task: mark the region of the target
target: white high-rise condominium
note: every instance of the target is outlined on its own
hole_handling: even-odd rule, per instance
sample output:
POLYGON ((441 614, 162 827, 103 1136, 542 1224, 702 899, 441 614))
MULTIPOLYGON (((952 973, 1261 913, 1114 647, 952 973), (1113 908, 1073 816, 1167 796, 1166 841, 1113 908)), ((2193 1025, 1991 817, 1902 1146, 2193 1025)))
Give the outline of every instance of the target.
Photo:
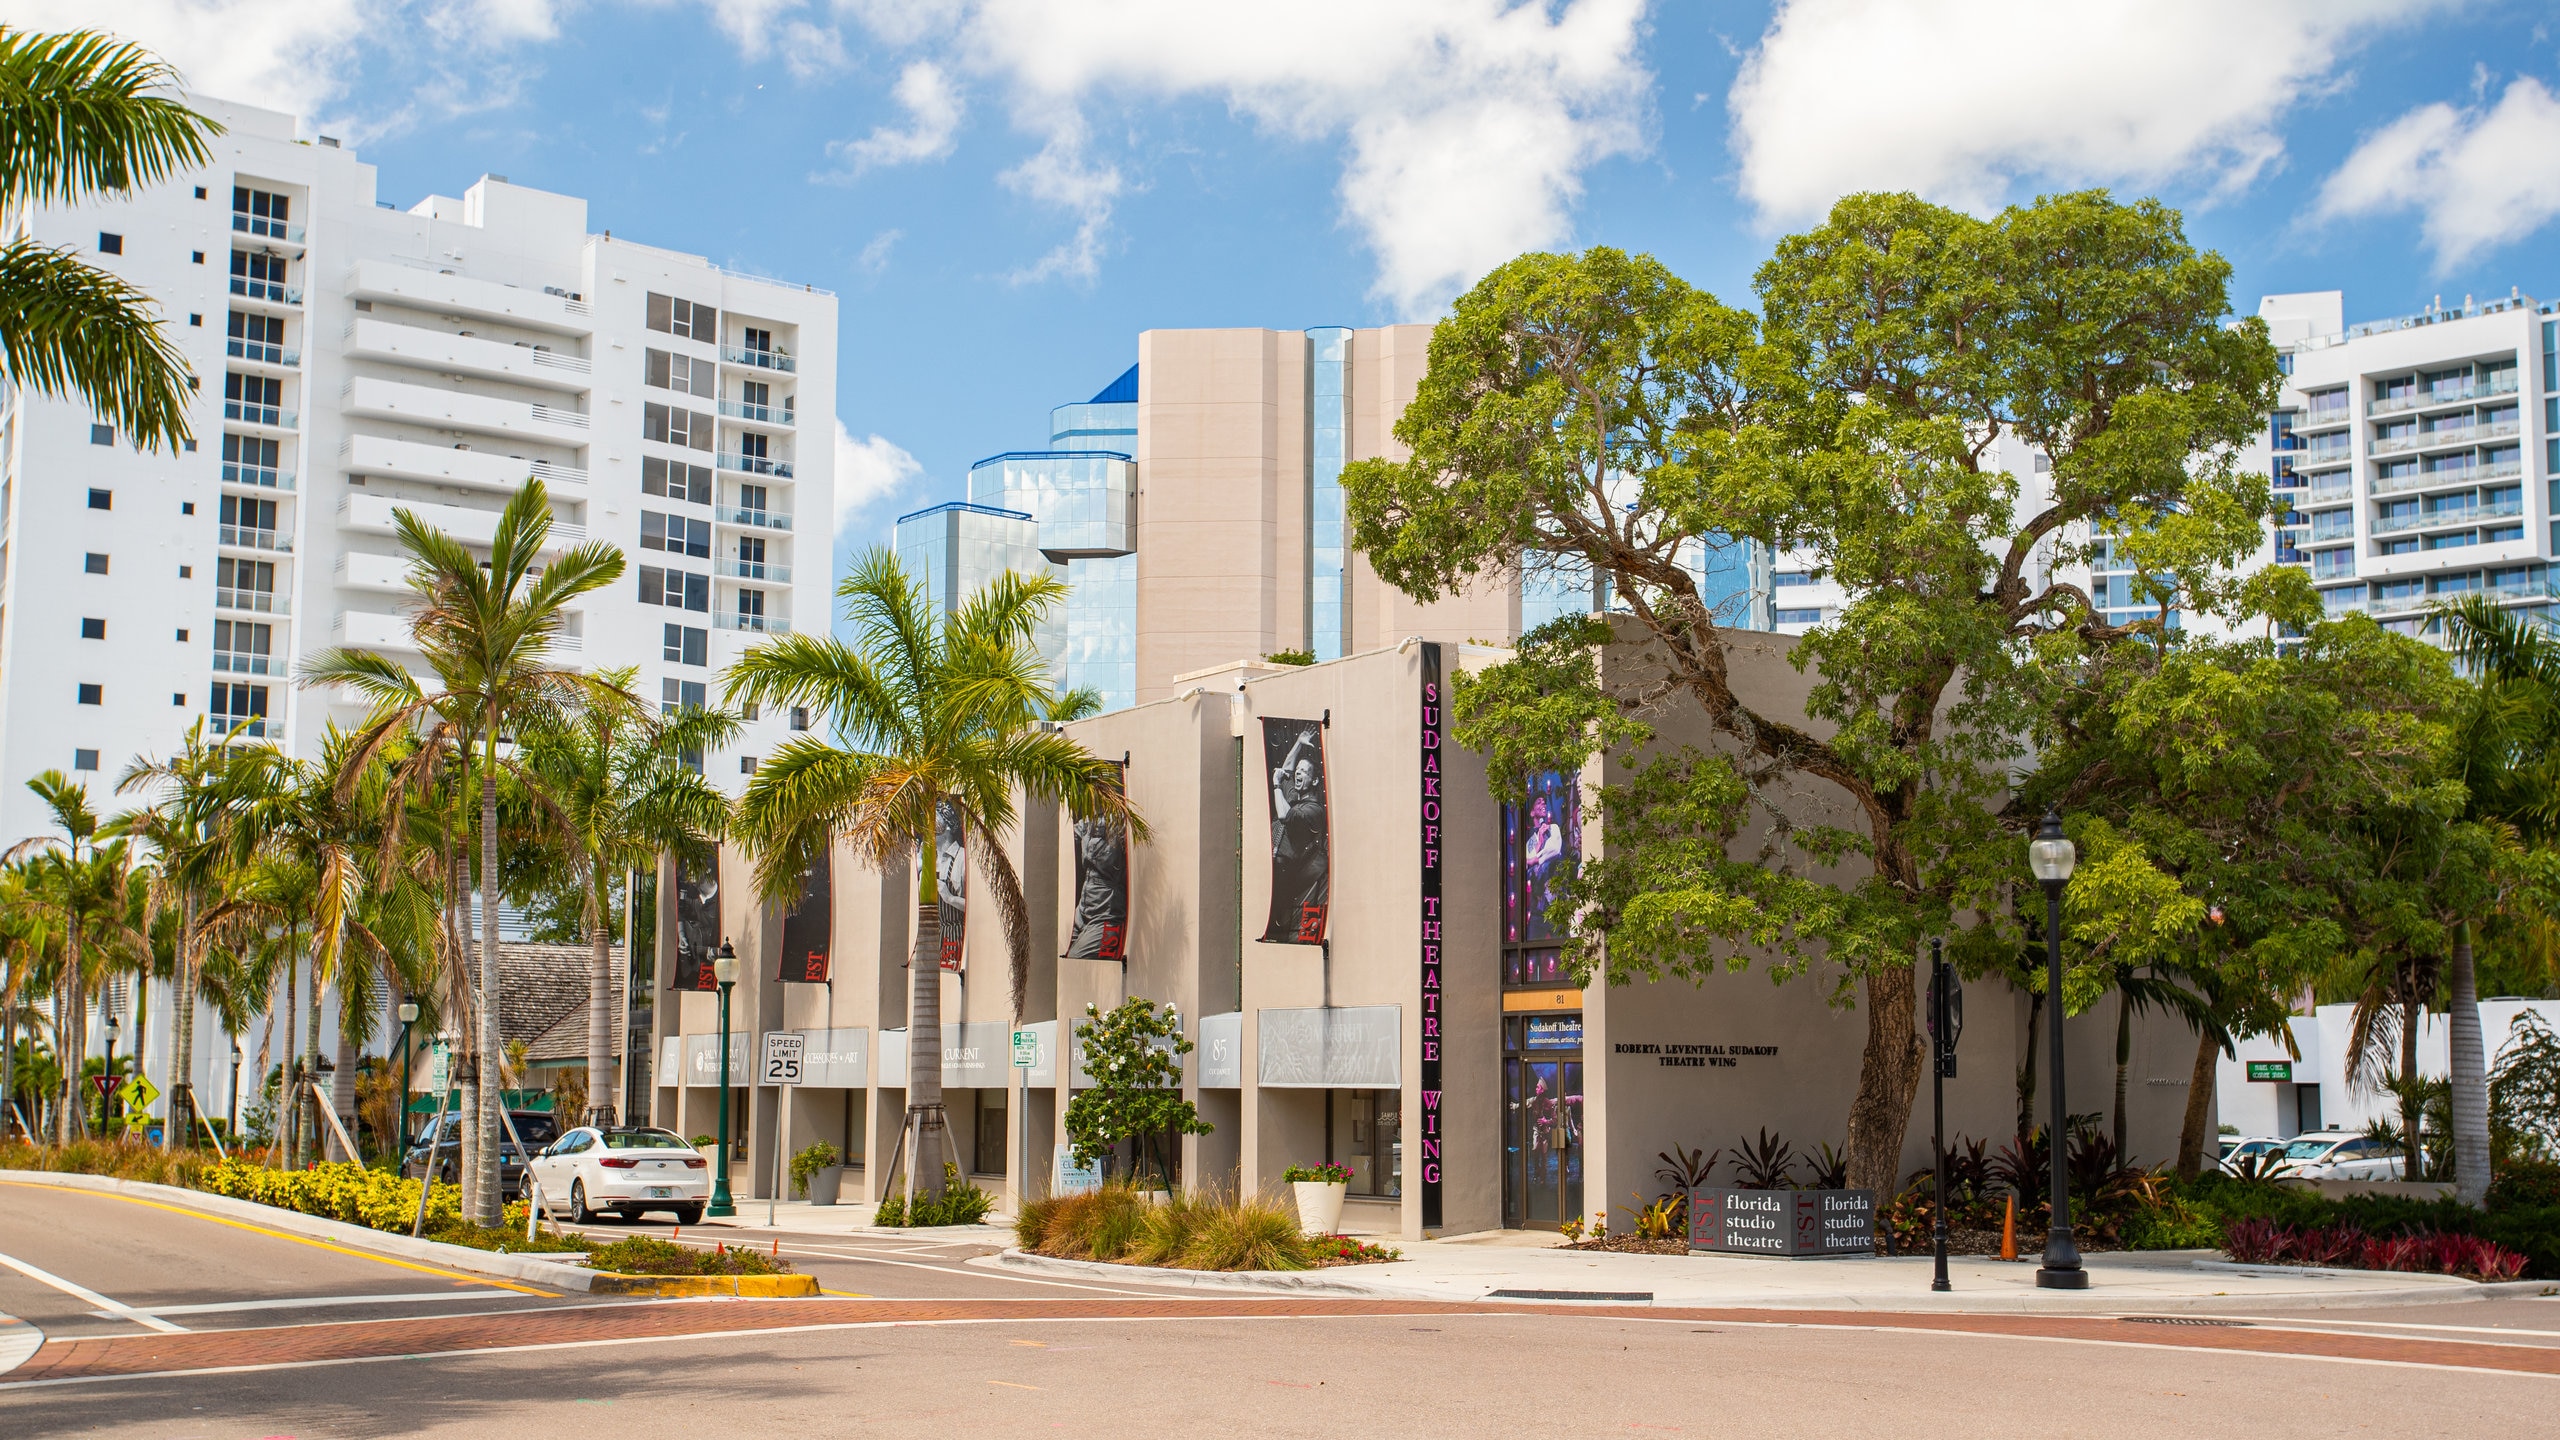
MULTIPOLYGON (((80 404, 16 394, 0 424, 0 841, 41 832, 47 822, 22 782, 47 768, 75 772, 101 801, 130 758, 169 754, 198 717, 314 756, 328 725, 362 715, 350 696, 293 684, 296 659, 335 644, 369 647, 416 667, 403 617, 408 595, 393 516, 405 508, 465 542, 486 545, 502 505, 530 474, 550 491, 555 548, 601 538, 626 551, 626 576, 569 614, 563 658, 591 669, 635 667, 643 693, 670 706, 716 701, 721 668, 763 635, 827 623, 837 301, 829 292, 727 272, 704 259, 588 232, 585 201, 484 177, 457 198, 431 196, 404 210, 376 200, 376 171, 330 140, 296 141, 293 116, 193 96, 223 126, 211 164, 120 200, 27 216, 23 232, 75 251, 151 294, 196 376, 189 452, 142 454, 80 404)), ((804 718, 765 714, 704 766, 730 790, 804 718)))
POLYGON ((2287 364, 2283 397, 2271 421, 2264 459, 2288 508, 2274 529, 2271 558, 2307 566, 2332 615, 2362 608, 2391 629, 2442 641, 2432 608, 2462 595, 2481 594, 2549 623, 2553 617, 2552 556, 2560 553, 2560 326, 2552 306, 2522 294, 2347 327, 2340 291, 2268 296, 2259 307, 2287 364))

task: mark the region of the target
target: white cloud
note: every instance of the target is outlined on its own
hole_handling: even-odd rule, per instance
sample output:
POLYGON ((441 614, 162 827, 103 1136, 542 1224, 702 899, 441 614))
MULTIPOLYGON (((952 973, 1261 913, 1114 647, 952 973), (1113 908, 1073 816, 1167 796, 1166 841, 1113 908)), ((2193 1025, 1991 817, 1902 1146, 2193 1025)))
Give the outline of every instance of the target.
POLYGON ((946 158, 952 151, 965 107, 945 68, 929 60, 916 60, 905 67, 891 94, 909 116, 905 127, 879 126, 863 139, 830 142, 827 153, 846 162, 848 179, 876 166, 892 166, 946 158))
POLYGON ((2322 219, 2416 210, 2441 273, 2481 250, 2522 239, 2560 215, 2560 100, 2538 80, 2526 76, 2511 82, 2494 108, 2479 104, 2461 108, 2441 102, 2415 108, 2365 138, 2324 184, 2315 212, 2322 219))
POLYGON ((1923 7, 1900 0, 1783 0, 1727 97, 1741 192, 1769 224, 1815 216, 1843 193, 1869 189, 1909 190, 1975 210, 1995 208, 2020 184, 2190 184, 2211 194, 2232 194, 2284 159, 2280 126, 2290 111, 2340 84, 2349 53, 2388 25, 2416 19, 2441 0, 1947 0, 1923 7))
POLYGON ((903 230, 893 228, 879 232, 859 253, 855 262, 864 271, 875 274, 885 271, 893 248, 903 236, 903 230))
POLYGON ((898 499, 922 473, 921 465, 908 451, 876 433, 857 441, 839 418, 835 435, 833 487, 834 499, 834 535, 840 544, 850 531, 860 526, 875 507, 898 499))
POLYGON ((312 116, 338 97, 358 41, 392 6, 389 0, 297 0, 285 5, 263 0, 124 0, 105 8, 93 0, 0 0, 0 24, 44 32, 96 26, 149 48, 180 70, 184 85, 196 92, 312 116))
POLYGON ((1116 160, 1095 156, 1085 114, 1111 102, 1215 99, 1273 135, 1346 146, 1339 194, 1343 215, 1378 256, 1374 292, 1408 315, 1428 315, 1483 271, 1522 249, 1567 243, 1585 169, 1600 160, 1645 149, 1652 79, 1638 57, 1644 0, 1398 0, 1293 0, 1207 6, 1192 0, 856 0, 850 11, 885 44, 923 44, 953 67, 988 76, 1010 89, 1017 126, 1041 139, 1041 150, 1002 175, 1009 188, 1074 213, 1077 233, 1017 278, 1090 277, 1100 261, 1114 201, 1129 188, 1116 160))

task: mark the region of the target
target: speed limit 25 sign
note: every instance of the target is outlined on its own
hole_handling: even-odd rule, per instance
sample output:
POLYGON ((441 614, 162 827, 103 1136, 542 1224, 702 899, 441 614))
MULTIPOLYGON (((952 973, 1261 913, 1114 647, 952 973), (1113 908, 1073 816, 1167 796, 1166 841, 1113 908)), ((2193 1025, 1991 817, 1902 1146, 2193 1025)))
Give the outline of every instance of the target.
POLYGON ((805 1036, 795 1032, 768 1032, 764 1037, 762 1064, 762 1082, 771 1085, 796 1085, 801 1083, 805 1036))

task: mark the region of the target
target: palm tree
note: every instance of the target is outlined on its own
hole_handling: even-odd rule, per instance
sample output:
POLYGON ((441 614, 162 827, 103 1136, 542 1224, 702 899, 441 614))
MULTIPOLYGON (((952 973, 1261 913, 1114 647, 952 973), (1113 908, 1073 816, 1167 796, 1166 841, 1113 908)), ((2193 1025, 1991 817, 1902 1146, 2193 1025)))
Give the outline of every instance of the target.
POLYGON ((1019 797, 1064 804, 1079 818, 1108 818, 1143 838, 1143 822, 1126 800, 1118 770, 1046 724, 1091 702, 1053 694, 1033 635, 1066 588, 1050 576, 1000 575, 947 617, 886 549, 874 549, 837 588, 856 638, 797 634, 758 646, 730 668, 725 692, 729 704, 805 705, 829 723, 845 746, 821 738, 829 724, 784 745, 760 766, 739 803, 735 831, 754 855, 760 889, 769 901, 798 895, 803 875, 842 838, 866 864, 885 871, 915 855, 919 876, 909 1018, 908 1191, 941 1192, 941 1157, 925 1155, 924 1117, 941 1111, 936 825, 942 806, 952 806, 989 882, 1009 945, 1014 1014, 1021 1016, 1028 976, 1028 918, 1021 883, 1002 845, 1017 825, 1019 797))
MULTIPOLYGON (((178 86, 175 72, 142 48, 93 32, 50 34, 0 29, 0 208, 12 213, 130 191, 213 159, 205 140, 223 128, 165 94, 178 86)), ((56 398, 76 396, 145 447, 175 449, 187 439, 188 365, 153 317, 150 297, 118 277, 85 264, 74 250, 43 245, 23 235, 0 246, 0 350, 13 386, 56 398)))
MULTIPOLYGON (((2511 827, 2520 843, 2538 848, 2550 845, 2560 828, 2560 648, 2546 628, 2472 595, 2445 616, 2457 656, 2475 679, 2469 710, 2457 728, 2456 753, 2468 799, 2466 819, 2511 827)), ((2457 1199, 2474 1206, 2484 1203, 2491 1177, 2486 1048, 2479 1019, 2473 921, 2466 916, 2453 939, 2449 965, 2449 1088, 2457 1199)))
POLYGON ((594 699, 560 722, 527 729, 519 758, 536 783, 539 801, 554 817, 583 891, 582 924, 591 941, 586 1124, 613 1125, 617 1111, 612 1076, 611 886, 616 877, 655 863, 656 854, 724 833, 730 816, 727 800, 685 757, 732 738, 740 727, 737 717, 720 711, 689 708, 655 716, 632 687, 636 672, 628 669, 598 674, 594 699))
POLYGON ((75 1092, 85 1057, 90 945, 120 939, 130 853, 124 840, 98 841, 99 821, 89 805, 86 789, 57 770, 46 770, 26 783, 52 814, 63 835, 30 837, 0 856, 0 862, 26 861, 29 900, 59 920, 62 933, 61 979, 56 992, 62 1001, 56 1022, 57 1039, 69 1049, 63 1064, 65 1091, 57 1118, 57 1144, 70 1144, 75 1123, 85 1132, 85 1108, 75 1092))
MULTIPOLYGON (((395 512, 401 543, 411 559, 411 632, 439 687, 430 693, 401 665, 373 652, 340 647, 313 657, 302 666, 303 685, 345 685, 373 702, 374 712, 346 756, 341 778, 365 768, 411 732, 452 724, 462 752, 478 751, 481 945, 477 1023, 481 1055, 494 1057, 498 1048, 499 774, 508 767, 500 747, 517 729, 550 722, 593 696, 593 682, 580 671, 551 664, 547 654, 569 601, 619 579, 625 564, 618 549, 598 541, 574 547, 545 566, 539 563, 553 522, 542 482, 530 478, 500 514, 485 565, 462 543, 404 509, 395 512)), ((483 1103, 475 1125, 480 1143, 466 1194, 466 1217, 492 1226, 502 1220, 497 1163, 499 1107, 483 1103)))
POLYGON ((150 844, 157 858, 152 873, 154 907, 174 906, 180 916, 175 967, 164 1148, 175 1148, 193 1136, 199 1109, 193 1084, 198 993, 210 931, 204 920, 210 901, 229 877, 222 850, 222 832, 230 817, 230 790, 223 783, 231 748, 208 738, 202 720, 191 725, 178 752, 165 761, 137 758, 117 781, 118 794, 147 789, 156 792, 151 803, 110 823, 108 828, 150 844))

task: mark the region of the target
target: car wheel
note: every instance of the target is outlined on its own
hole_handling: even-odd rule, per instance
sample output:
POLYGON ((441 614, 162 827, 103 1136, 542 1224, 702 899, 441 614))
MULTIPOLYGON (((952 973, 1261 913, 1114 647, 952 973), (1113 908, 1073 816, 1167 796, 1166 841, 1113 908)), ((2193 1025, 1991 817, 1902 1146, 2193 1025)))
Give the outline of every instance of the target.
POLYGON ((583 1225, 596 1223, 596 1213, 589 1208, 582 1180, 575 1180, 572 1185, 569 1200, 570 1219, 574 1223, 583 1225))
POLYGON ((678 1225, 696 1225, 701 1221, 704 1211, 700 1204, 676 1208, 673 1212, 678 1225))

